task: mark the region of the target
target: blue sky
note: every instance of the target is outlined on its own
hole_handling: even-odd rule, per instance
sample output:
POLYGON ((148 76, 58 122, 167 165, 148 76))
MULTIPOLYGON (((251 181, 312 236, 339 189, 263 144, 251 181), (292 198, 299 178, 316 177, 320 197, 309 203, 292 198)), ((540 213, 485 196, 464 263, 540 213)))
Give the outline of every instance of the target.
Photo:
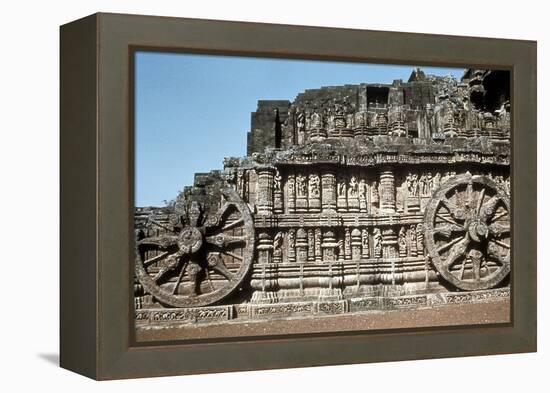
MULTIPOLYGON (((184 54, 148 52, 137 52, 136 57, 135 84, 136 98, 135 123, 136 127, 135 206, 162 206, 164 200, 172 200, 184 186, 192 184, 195 172, 206 172, 213 169, 222 169, 223 158, 227 156, 246 156, 246 135, 250 127, 250 113, 255 111, 258 99, 287 99, 292 101, 302 90, 324 86, 364 83, 390 83, 395 79, 407 80, 414 66, 386 65, 321 61, 276 59, 249 57, 184 54)), ((421 67, 427 74, 450 75, 460 78, 464 69, 421 67)))

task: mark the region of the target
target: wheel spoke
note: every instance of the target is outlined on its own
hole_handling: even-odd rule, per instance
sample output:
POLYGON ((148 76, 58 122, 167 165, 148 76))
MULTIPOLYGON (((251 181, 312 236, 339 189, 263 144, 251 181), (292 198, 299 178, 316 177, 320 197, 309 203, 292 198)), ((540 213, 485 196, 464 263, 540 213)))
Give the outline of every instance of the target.
POLYGON ((466 196, 468 203, 470 207, 473 207, 474 202, 473 191, 473 185, 471 181, 467 184, 466 192, 466 196))
POLYGON ((486 272, 486 276, 488 276, 492 273, 491 272, 488 261, 489 260, 485 259, 484 267, 487 273, 486 272))
POLYGON ((437 219, 438 218, 449 223, 454 225, 458 225, 455 221, 442 215, 438 213, 436 215, 437 219))
POLYGON ((170 255, 167 259, 168 263, 159 270, 159 271, 153 278, 154 281, 157 282, 166 274, 170 271, 176 268, 180 261, 180 259, 181 255, 178 253, 170 255))
POLYGON ((171 293, 176 294, 177 291, 182 279, 186 269, 189 262, 187 259, 182 265, 178 278, 175 285, 174 284, 173 292, 171 293))
POLYGON ((239 260, 240 261, 244 260, 243 259, 243 257, 228 251, 223 251, 224 254, 232 257, 239 260))
POLYGON ((492 216, 494 215, 496 211, 496 207, 500 199, 496 196, 492 196, 485 205, 480 214, 486 221, 492 216))
POLYGON ((142 239, 138 242, 138 246, 157 246, 162 250, 166 250, 177 245, 178 240, 178 236, 168 235, 161 235, 163 236, 151 237, 142 239))
POLYGON ((207 242, 221 248, 224 247, 231 247, 245 243, 247 240, 246 236, 237 236, 221 234, 217 234, 219 235, 210 236, 206 238, 207 242))
POLYGON ((463 237, 458 237, 449 242, 444 244, 445 245, 441 246, 436 250, 438 254, 440 254, 448 248, 452 246, 458 242, 464 239, 463 237))
POLYGON ((497 254, 493 252, 489 254, 490 257, 494 259, 502 266, 509 264, 509 257, 502 257, 502 256, 497 254))
POLYGON ((215 291, 215 288, 212 282, 209 271, 207 268, 205 271, 205 275, 208 282, 211 290, 212 292, 215 291))
POLYGON ((510 245, 501 241, 500 241, 496 239, 493 239, 489 240, 507 249, 510 249, 510 245))
POLYGON ((460 256, 464 256, 466 250, 469 243, 469 239, 467 238, 463 238, 452 247, 446 259, 445 260, 445 264, 448 269, 450 269, 456 262, 460 256))
POLYGON ((495 215, 491 220, 491 222, 494 222, 503 217, 507 215, 508 215, 508 211, 505 210, 495 215))
POLYGON ((225 277, 226 279, 231 280, 233 277, 233 275, 229 270, 223 261, 223 260, 220 259, 220 263, 217 264, 211 267, 214 271, 225 277))
POLYGON ((450 200, 445 199, 441 199, 441 203, 449 210, 449 213, 456 211, 457 207, 457 206, 449 201, 450 200))
POLYGON ((162 253, 144 261, 143 260, 143 265, 146 267, 165 258, 171 254, 170 250, 162 253))
POLYGON ((472 262, 472 271, 474 278, 475 281, 479 281, 481 277, 480 278, 481 266, 481 255, 478 257, 473 257, 471 258, 472 262))
POLYGON ((465 265, 466 267, 467 258, 464 258, 461 266, 460 275, 460 279, 462 280, 464 279, 465 265))
POLYGON ((493 223, 489 225, 489 229, 492 234, 496 236, 500 236, 504 234, 510 233, 510 226, 508 225, 496 223, 493 223))
POLYGON ((453 233, 454 232, 464 232, 464 228, 456 224, 450 224, 452 225, 447 225, 435 228, 434 227, 433 233, 442 235, 446 237, 450 237, 453 233))
POLYGON ((485 193, 485 188, 482 188, 482 189, 479 196, 478 203, 476 209, 476 214, 479 216, 483 202, 485 193))
POLYGON ((223 218, 226 214, 229 209, 234 206, 234 203, 230 202, 225 202, 216 214, 212 215, 212 219, 216 218, 215 219, 215 223, 214 221, 211 225, 208 225, 212 228, 219 227, 223 218))
POLYGON ((237 220, 224 226, 221 230, 223 232, 229 229, 231 229, 245 222, 243 218, 241 218, 237 220))
POLYGON ((200 284, 199 279, 200 281, 200 274, 199 274, 201 270, 198 264, 197 263, 190 260, 189 263, 192 264, 192 269, 189 270, 188 274, 190 281, 192 284, 192 294, 195 295, 199 295, 200 284))

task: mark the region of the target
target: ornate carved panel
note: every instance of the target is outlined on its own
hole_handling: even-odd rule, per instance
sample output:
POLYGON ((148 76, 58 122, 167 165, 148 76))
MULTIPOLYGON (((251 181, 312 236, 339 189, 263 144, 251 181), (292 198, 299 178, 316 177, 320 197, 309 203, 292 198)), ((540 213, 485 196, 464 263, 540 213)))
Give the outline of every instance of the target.
MULTIPOLYGON (((390 85, 366 84, 306 90, 292 102, 276 101, 277 115, 264 118, 284 118, 278 143, 254 148, 246 157, 225 159, 223 169, 198 176, 193 187, 187 187, 169 207, 136 209, 136 266, 135 301, 138 323, 172 322, 191 323, 212 323, 235 318, 273 318, 427 306, 442 303, 477 301, 505 296, 510 266, 510 119, 508 96, 492 102, 483 81, 492 71, 468 70, 463 80, 429 76, 416 69, 408 82, 397 81, 390 85)), ((277 124, 262 124, 262 130, 275 129, 277 124)), ((269 101, 261 101, 265 111, 269 101)))

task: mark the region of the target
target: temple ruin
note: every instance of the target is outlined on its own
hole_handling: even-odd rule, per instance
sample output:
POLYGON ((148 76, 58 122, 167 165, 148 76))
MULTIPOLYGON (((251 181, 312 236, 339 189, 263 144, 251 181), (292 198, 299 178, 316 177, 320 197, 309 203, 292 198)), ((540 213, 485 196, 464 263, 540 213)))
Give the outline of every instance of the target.
POLYGON ((135 208, 136 251, 135 298, 136 327, 176 324, 223 323, 227 321, 287 318, 436 306, 449 303, 476 302, 509 297, 510 251, 510 79, 509 71, 467 69, 461 79, 428 75, 414 68, 407 83, 397 79, 390 84, 361 84, 318 88, 301 92, 293 101, 261 100, 252 115, 246 157, 225 158, 222 169, 196 174, 194 182, 164 208, 135 208))

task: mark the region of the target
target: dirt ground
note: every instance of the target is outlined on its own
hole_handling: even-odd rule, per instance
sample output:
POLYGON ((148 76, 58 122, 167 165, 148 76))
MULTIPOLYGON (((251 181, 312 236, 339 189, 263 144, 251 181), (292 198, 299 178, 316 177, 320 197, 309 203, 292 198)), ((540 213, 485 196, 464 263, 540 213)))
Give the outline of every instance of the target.
POLYGON ((136 342, 150 342, 226 338, 238 338, 306 334, 333 332, 366 331, 401 329, 408 329, 449 326, 467 326, 485 324, 498 324, 510 322, 510 302, 508 298, 483 303, 463 304, 450 304, 430 308, 364 312, 360 313, 283 319, 267 321, 242 321, 236 320, 218 324, 200 325, 183 325, 158 328, 138 328, 136 335, 136 342))

